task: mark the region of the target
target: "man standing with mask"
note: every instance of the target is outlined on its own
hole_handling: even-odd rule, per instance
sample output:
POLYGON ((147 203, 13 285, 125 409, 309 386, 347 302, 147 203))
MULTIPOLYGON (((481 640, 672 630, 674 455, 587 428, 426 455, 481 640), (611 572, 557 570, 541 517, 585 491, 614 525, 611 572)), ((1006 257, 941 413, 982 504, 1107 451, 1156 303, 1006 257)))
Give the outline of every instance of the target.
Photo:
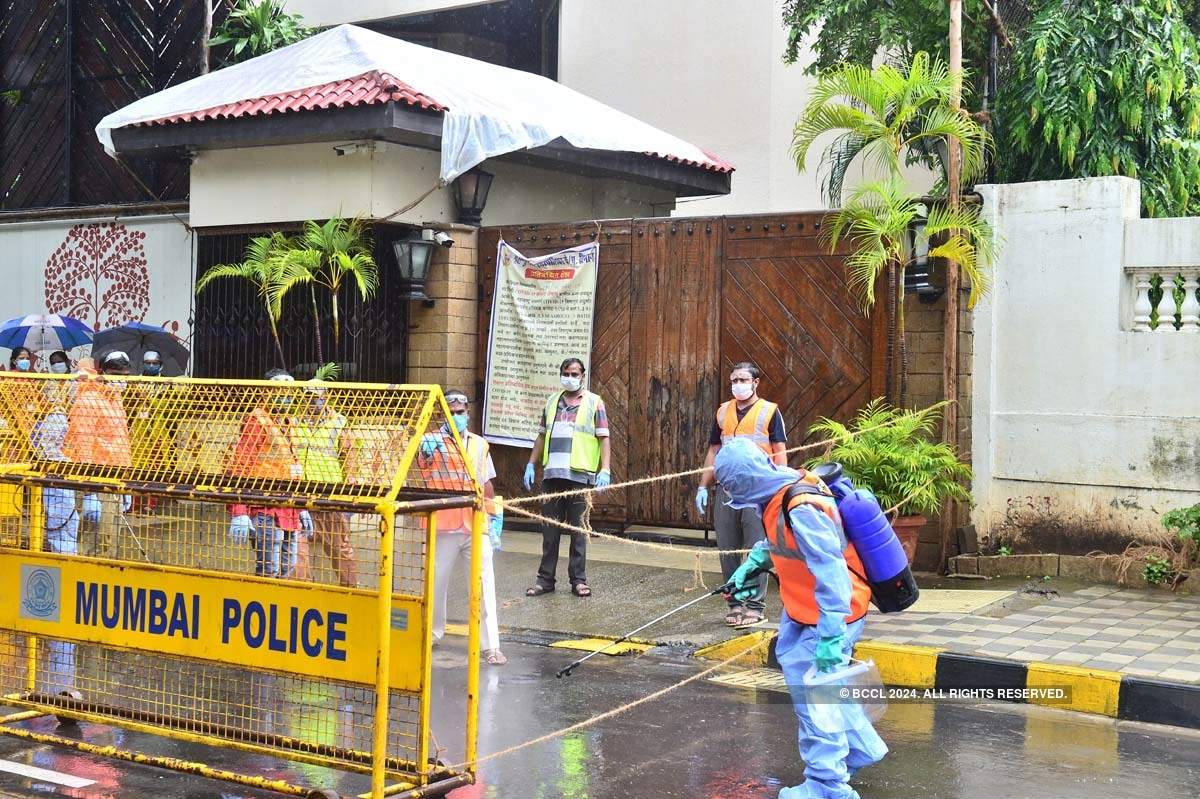
MULTIPOLYGON (((609 427, 603 399, 582 388, 585 369, 580 358, 568 358, 559 366, 562 390, 550 396, 545 406, 539 433, 533 445, 523 480, 525 490, 532 490, 536 475, 536 463, 540 459, 543 466, 543 490, 547 493, 574 491, 590 487, 602 489, 611 484, 609 427)), ((560 538, 564 530, 571 536, 568 570, 572 593, 579 597, 590 597, 592 592, 586 581, 586 534, 554 525, 544 525, 542 556, 535 585, 526 590, 526 596, 538 596, 554 591, 560 538)), ((582 526, 589 502, 585 494, 549 499, 543 506, 543 515, 578 528, 582 526)))
POLYGON ((141 375, 155 377, 162 375, 162 362, 160 354, 156 351, 152 350, 147 350, 142 357, 142 364, 141 375))
MULTIPOLYGON (((765 453, 772 462, 786 467, 786 429, 777 405, 762 399, 757 394, 761 373, 755 364, 744 362, 735 365, 731 371, 730 380, 732 398, 719 407, 710 436, 710 443, 695 500, 696 509, 703 518, 713 494, 714 475, 711 468, 722 446, 737 438, 745 438, 765 453)), ((749 549, 766 537, 760 516, 749 510, 733 510, 718 498, 713 511, 718 548, 722 550, 749 549)), ((764 613, 767 578, 765 573, 758 578, 756 592, 742 600, 729 596, 725 624, 738 627, 759 624, 767 620, 764 613)), ((734 553, 720 556, 723 578, 728 581, 743 559, 734 553)))
MULTIPOLYGON (((454 450, 453 439, 449 424, 453 424, 462 442, 472 469, 483 487, 485 510, 489 513, 488 540, 483 544, 481 573, 482 582, 481 611, 483 658, 490 665, 502 665, 508 661, 500 648, 492 550, 500 548, 503 519, 502 510, 493 507, 495 469, 486 439, 468 431, 469 403, 463 391, 451 390, 445 395, 452 419, 439 430, 426 434, 419 448, 418 468, 459 484, 468 484, 469 476, 462 468, 462 461, 451 454, 454 450)), ((456 508, 439 511, 435 518, 436 531, 434 589, 433 638, 440 641, 444 634, 450 577, 459 559, 471 560, 473 508, 456 508)))
MULTIPOLYGON (((291 427, 295 449, 306 480, 339 484, 344 482, 343 458, 347 448, 343 435, 347 427, 347 418, 329 406, 326 388, 316 384, 306 388, 307 406, 291 427)), ((303 532, 320 544, 329 558, 339 584, 344 587, 356 587, 354 552, 350 536, 350 516, 340 511, 301 511, 300 519, 303 532)), ((302 580, 312 579, 307 543, 298 540, 298 561, 295 577, 302 580)))

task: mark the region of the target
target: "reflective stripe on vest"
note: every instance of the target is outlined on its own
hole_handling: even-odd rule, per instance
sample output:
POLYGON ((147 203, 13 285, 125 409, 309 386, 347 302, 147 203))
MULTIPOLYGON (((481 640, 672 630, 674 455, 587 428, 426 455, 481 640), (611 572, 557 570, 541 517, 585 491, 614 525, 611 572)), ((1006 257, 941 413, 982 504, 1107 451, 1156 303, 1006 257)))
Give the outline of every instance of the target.
MULTIPOLYGON (((796 623, 814 625, 819 621, 820 610, 815 597, 815 579, 808 568, 788 519, 788 514, 781 511, 785 497, 794 486, 789 486, 776 494, 764 510, 763 520, 780 583, 781 598, 788 616, 796 623)), ((811 473, 804 472, 802 492, 789 499, 788 511, 802 504, 811 505, 836 523, 851 585, 850 613, 844 618, 847 623, 856 621, 866 614, 871 595, 870 586, 861 576, 865 572, 856 550, 845 535, 835 501, 823 484, 811 473)))
MULTIPOLYGON (((455 508, 438 511, 436 515, 436 532, 457 532, 463 530, 470 531, 473 520, 474 507, 455 508)), ((487 440, 471 433, 466 433, 464 437, 466 456, 479 481, 483 482, 489 448, 487 440)), ((470 478, 466 471, 458 470, 452 473, 451 479, 470 486, 470 478)), ((450 436, 442 433, 443 438, 448 446, 453 442, 450 436)))
MULTIPOLYGON (((587 391, 582 391, 582 398, 577 410, 573 430, 570 458, 570 468, 574 470, 594 473, 599 470, 601 458, 601 448, 599 440, 595 435, 596 431, 595 417, 599 407, 600 399, 597 395, 587 391)), ((548 463, 550 444, 559 402, 565 392, 560 391, 550 396, 544 411, 546 430, 544 441, 542 464, 548 463)))
POLYGON ((721 431, 721 440, 724 445, 734 438, 741 437, 748 438, 769 456, 772 454, 769 436, 770 424, 777 410, 777 405, 759 398, 739 420, 735 400, 728 400, 720 406, 717 412, 717 423, 721 431))

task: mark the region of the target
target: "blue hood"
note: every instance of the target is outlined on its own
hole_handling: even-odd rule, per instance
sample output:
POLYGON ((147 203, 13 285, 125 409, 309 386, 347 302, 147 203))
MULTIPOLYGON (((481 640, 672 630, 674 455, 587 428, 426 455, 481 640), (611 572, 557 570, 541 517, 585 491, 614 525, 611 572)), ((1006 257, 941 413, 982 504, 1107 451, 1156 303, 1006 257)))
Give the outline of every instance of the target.
POLYGON ((774 464, 760 448, 746 438, 735 438, 719 449, 714 464, 715 474, 718 482, 730 494, 731 501, 724 503, 735 509, 754 508, 760 514, 776 493, 800 479, 800 472, 774 464))

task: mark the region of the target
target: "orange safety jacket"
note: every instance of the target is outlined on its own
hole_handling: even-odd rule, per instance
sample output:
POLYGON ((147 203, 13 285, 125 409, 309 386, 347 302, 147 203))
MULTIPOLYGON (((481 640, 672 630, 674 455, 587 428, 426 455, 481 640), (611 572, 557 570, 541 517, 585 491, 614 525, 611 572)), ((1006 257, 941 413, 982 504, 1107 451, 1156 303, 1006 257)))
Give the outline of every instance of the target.
MULTIPOLYGON (((418 468, 428 487, 467 493, 473 490, 463 457, 453 450, 451 436, 438 432, 426 435, 440 436, 448 451, 436 450, 429 456, 418 454, 418 468)), ((435 518, 437 532, 454 532, 472 529, 474 507, 464 507, 437 511, 435 518)), ((466 455, 478 478, 482 482, 489 452, 489 445, 486 439, 469 432, 463 435, 466 455)), ((494 514, 494 502, 485 499, 485 513, 494 514)))
POLYGON ((779 578, 781 597, 788 616, 799 624, 816 625, 821 614, 815 596, 815 579, 808 568, 786 513, 781 512, 786 496, 788 512, 802 504, 810 505, 832 519, 836 524, 844 544, 842 553, 846 563, 851 583, 851 610, 844 620, 850 624, 866 615, 872 591, 864 577, 865 571, 854 545, 846 539, 835 500, 827 487, 812 473, 803 470, 801 480, 777 493, 764 509, 763 522, 771 549, 773 565, 779 578))
MULTIPOLYGON (((302 469, 296 456, 288 431, 263 408, 258 406, 246 418, 227 467, 227 473, 236 476, 269 479, 296 479, 302 476, 302 469)), ((294 508, 263 508, 236 504, 229 507, 231 515, 252 515, 261 513, 274 516, 278 525, 285 530, 294 531, 299 529, 299 511, 294 508)))
POLYGON ((68 415, 68 431, 64 440, 63 453, 72 462, 114 467, 128 467, 132 465, 132 455, 126 414, 119 389, 111 383, 88 375, 81 378, 68 415))
POLYGON ((739 420, 737 412, 736 400, 729 400, 722 404, 717 411, 716 420, 721 433, 722 445, 737 437, 746 437, 767 454, 769 458, 773 458, 769 436, 770 423, 777 410, 777 405, 759 398, 739 420))

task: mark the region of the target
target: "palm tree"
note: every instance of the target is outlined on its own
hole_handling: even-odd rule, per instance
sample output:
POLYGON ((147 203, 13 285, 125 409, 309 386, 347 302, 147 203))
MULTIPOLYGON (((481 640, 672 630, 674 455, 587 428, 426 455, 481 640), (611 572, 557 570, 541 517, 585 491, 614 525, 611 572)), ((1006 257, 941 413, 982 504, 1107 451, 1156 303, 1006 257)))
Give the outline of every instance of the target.
POLYGON ((249 241, 242 263, 217 265, 210 267, 197 281, 194 291, 198 294, 214 281, 223 278, 239 278, 249 281, 255 288, 256 293, 266 312, 280 367, 286 367, 286 361, 282 347, 277 325, 280 315, 274 299, 274 286, 278 283, 279 251, 286 246, 286 238, 277 232, 269 236, 254 237, 249 241))
POLYGON ((980 206, 925 205, 919 196, 909 191, 901 178, 894 176, 885 180, 864 185, 853 191, 841 209, 832 214, 824 235, 832 253, 843 240, 853 249, 845 260, 850 291, 866 313, 875 303, 875 285, 886 271, 888 278, 888 307, 897 324, 894 336, 900 356, 900 367, 892 366, 893 394, 903 406, 906 387, 907 358, 905 339, 903 291, 905 269, 916 258, 915 253, 928 247, 928 257, 955 260, 970 283, 969 310, 988 288, 990 279, 985 267, 994 255, 994 241, 991 227, 980 215, 980 206), (908 233, 919 220, 924 220, 923 241, 911 246, 908 233))
POLYGON ((941 61, 919 51, 907 69, 886 64, 872 69, 848 63, 821 74, 793 132, 791 153, 799 171, 804 172, 810 148, 825 134, 838 132, 821 159, 825 166, 822 188, 831 207, 839 206, 847 172, 853 162, 860 159, 884 175, 898 174, 903 164, 921 163, 931 168, 940 168, 942 190, 945 186, 944 156, 947 139, 956 138, 962 149, 962 182, 969 183, 982 174, 991 137, 969 114, 951 105, 953 82, 948 69, 941 61))
POLYGON ((378 287, 378 270, 372 255, 372 240, 362 219, 349 220, 334 218, 323 224, 307 221, 303 231, 282 254, 276 289, 276 305, 277 309, 288 291, 301 284, 309 285, 312 312, 314 316, 319 363, 324 361, 315 286, 320 285, 330 291, 335 353, 340 344, 340 321, 338 295, 346 280, 352 281, 363 300, 371 299, 378 287))

